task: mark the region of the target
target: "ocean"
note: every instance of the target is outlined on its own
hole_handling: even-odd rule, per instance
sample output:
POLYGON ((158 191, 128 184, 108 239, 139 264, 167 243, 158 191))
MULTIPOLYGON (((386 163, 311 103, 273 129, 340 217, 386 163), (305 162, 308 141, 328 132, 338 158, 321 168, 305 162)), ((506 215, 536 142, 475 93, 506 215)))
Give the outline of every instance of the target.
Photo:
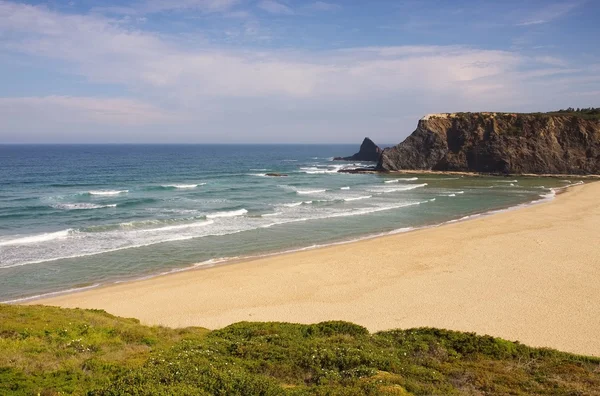
POLYGON ((373 164, 333 161, 333 156, 350 155, 358 150, 357 145, 0 145, 0 301, 17 301, 31 297, 87 288, 167 273, 195 267, 210 266, 233 259, 308 248, 442 224, 520 205, 552 199, 556 190, 576 181, 552 178, 522 177, 482 177, 443 175, 390 175, 337 173, 339 169, 367 166, 373 164), (267 172, 284 173, 288 177, 268 177, 267 172))

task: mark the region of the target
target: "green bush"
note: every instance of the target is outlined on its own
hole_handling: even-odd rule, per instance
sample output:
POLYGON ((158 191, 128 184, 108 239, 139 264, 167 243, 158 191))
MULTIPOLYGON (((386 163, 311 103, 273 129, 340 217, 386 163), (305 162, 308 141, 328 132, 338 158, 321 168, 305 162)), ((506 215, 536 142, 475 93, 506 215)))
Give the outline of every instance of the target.
POLYGON ((142 326, 137 320, 114 317, 102 311, 75 310, 36 306, 0 306, 0 394, 29 395, 83 394, 96 395, 426 395, 434 394, 600 395, 600 359, 563 353, 555 350, 534 348, 492 337, 430 328, 387 331, 371 334, 363 327, 345 322, 333 321, 310 325, 242 322, 212 332, 199 328, 176 329, 142 326))

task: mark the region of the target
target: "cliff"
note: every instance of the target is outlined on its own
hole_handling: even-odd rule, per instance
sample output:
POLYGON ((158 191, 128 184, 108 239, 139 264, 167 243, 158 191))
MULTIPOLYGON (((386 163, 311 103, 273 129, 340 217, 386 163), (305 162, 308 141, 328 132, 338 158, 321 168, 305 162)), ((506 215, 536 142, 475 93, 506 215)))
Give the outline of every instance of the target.
POLYGON ((382 151, 370 138, 366 137, 363 141, 358 152, 351 156, 347 157, 335 157, 334 160, 357 161, 370 161, 375 162, 379 161, 380 156, 382 151))
POLYGON ((557 115, 550 113, 517 114, 507 113, 443 113, 424 116, 419 122, 416 130, 401 143, 394 147, 385 149, 382 153, 376 169, 380 171, 411 170, 464 171, 499 173, 575 174, 600 174, 600 117, 583 117, 576 114, 562 113, 557 115))

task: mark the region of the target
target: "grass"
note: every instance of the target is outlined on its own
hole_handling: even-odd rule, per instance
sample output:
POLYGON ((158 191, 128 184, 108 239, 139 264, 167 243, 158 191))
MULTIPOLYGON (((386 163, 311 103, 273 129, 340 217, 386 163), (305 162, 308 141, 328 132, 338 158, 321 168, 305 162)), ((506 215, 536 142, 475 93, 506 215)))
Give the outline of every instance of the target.
POLYGON ((583 119, 588 120, 600 120, 600 108, 594 108, 574 109, 570 108, 568 109, 563 109, 555 111, 545 112, 522 113, 512 112, 478 112, 474 113, 468 112, 459 112, 454 114, 462 116, 473 114, 477 114, 479 115, 483 113, 488 114, 494 113, 497 115, 510 115, 517 114, 523 116, 546 117, 555 116, 574 117, 583 119))
POLYGON ((197 328, 176 329, 142 326, 137 320, 114 317, 102 311, 61 309, 52 307, 0 305, 0 394, 29 395, 85 394, 94 395, 366 395, 473 395, 497 394, 516 395, 600 395, 600 359, 569 354, 548 349, 533 348, 492 337, 428 328, 388 331, 371 334, 363 327, 345 322, 327 322, 311 325, 242 322, 214 331, 197 328))

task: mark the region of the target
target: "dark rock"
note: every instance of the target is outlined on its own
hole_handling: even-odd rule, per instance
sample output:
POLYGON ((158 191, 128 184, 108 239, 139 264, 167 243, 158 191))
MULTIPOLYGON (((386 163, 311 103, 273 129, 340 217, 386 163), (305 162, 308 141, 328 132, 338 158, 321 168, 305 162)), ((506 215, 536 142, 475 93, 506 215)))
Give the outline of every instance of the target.
POLYGON ((370 161, 375 162, 379 161, 380 156, 382 151, 372 140, 367 137, 363 141, 360 147, 359 152, 349 157, 335 157, 334 160, 353 161, 370 161))
POLYGON ((264 175, 272 177, 285 177, 289 176, 287 174, 277 173, 267 173, 264 175))
POLYGON ((465 171, 492 173, 577 174, 600 174, 600 119, 587 119, 573 115, 489 113, 430 114, 420 120, 416 130, 401 143, 394 147, 385 149, 381 155, 376 168, 380 171, 410 170, 465 171))

